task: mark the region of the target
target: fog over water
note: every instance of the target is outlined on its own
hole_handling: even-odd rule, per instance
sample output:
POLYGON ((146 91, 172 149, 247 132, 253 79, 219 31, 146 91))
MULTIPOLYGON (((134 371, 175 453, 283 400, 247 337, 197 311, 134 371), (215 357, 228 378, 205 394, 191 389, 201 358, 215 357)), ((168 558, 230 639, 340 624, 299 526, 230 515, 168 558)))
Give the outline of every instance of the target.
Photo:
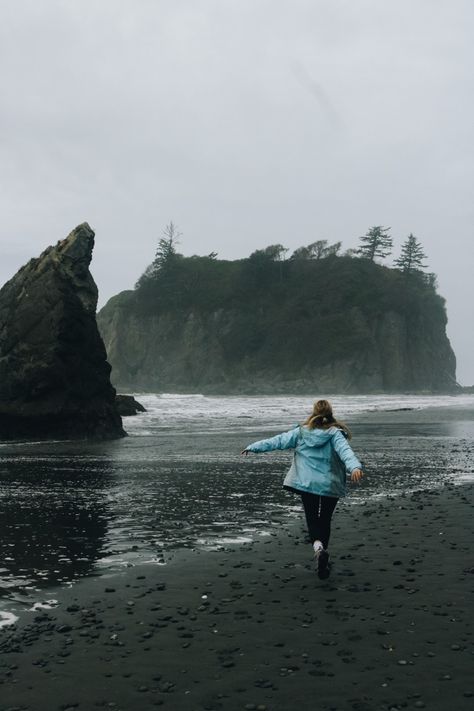
POLYGON ((358 237, 373 225, 391 226, 397 257, 402 240, 412 231, 424 246, 430 271, 438 274, 440 292, 447 298, 450 338, 458 359, 458 381, 474 384, 472 243, 474 168, 472 135, 474 94, 474 4, 468 0, 385 0, 199 0, 100 0, 3 0, 0 9, 0 134, 1 284, 24 263, 86 219, 98 233, 92 270, 100 290, 100 303, 133 284, 151 260, 163 227, 172 219, 183 233, 180 249, 185 254, 217 252, 220 258, 238 258, 278 241, 291 250, 319 239, 342 240, 344 249, 357 246, 358 237))

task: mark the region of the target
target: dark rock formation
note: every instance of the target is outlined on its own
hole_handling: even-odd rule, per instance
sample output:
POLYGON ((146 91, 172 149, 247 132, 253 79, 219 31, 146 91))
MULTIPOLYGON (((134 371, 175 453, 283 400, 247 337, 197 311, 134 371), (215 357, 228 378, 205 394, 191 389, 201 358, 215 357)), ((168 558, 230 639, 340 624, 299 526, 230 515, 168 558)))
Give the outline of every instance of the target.
POLYGON ((39 258, 30 260, 0 291, 0 439, 23 438, 115 438, 125 435, 115 403, 115 391, 110 382, 110 370, 104 345, 96 325, 97 288, 89 271, 94 243, 94 231, 85 223, 80 225, 64 240, 45 250, 39 258))
POLYGON ((252 258, 233 262, 212 259, 179 257, 172 265, 172 273, 166 270, 142 280, 135 291, 125 291, 112 298, 99 313, 97 319, 113 369, 113 381, 117 388, 132 391, 271 394, 276 393, 296 393, 457 392, 455 357, 446 334, 447 317, 444 300, 422 274, 408 278, 401 272, 359 258, 341 257, 309 261, 288 260, 278 263, 257 264, 252 258))
POLYGON ((116 405, 119 413, 122 417, 129 416, 134 416, 141 412, 146 412, 146 408, 140 403, 131 395, 127 395, 118 394, 116 397, 116 405))

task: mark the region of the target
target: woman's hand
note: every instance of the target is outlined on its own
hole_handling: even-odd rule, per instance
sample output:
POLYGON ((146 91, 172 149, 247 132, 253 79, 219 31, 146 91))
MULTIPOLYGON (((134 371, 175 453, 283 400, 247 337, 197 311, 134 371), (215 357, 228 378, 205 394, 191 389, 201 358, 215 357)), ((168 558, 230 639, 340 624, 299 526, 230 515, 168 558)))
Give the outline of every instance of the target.
POLYGON ((364 475, 362 471, 362 470, 357 468, 352 471, 351 476, 351 481, 355 483, 360 483, 361 480, 364 475))
POLYGON ((244 456, 247 456, 248 455, 250 450, 245 449, 243 450, 242 450, 240 454, 244 456))

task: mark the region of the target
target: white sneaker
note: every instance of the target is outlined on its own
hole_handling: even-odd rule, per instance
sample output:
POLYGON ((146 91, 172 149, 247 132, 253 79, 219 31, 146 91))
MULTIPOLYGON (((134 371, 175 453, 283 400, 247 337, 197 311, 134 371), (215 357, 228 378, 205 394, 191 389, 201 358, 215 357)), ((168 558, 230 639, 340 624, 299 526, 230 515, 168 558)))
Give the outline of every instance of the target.
POLYGON ((320 552, 325 549, 324 548, 323 545, 321 541, 318 540, 313 543, 313 548, 315 556, 318 557, 320 552))

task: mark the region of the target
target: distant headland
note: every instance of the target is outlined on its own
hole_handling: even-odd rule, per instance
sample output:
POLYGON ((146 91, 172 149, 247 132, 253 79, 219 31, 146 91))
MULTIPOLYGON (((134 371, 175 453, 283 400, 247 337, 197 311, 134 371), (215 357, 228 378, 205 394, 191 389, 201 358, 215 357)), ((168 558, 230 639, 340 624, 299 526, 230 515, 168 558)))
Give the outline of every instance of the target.
POLYGON ((424 273, 422 245, 410 234, 394 267, 383 266, 376 258, 385 256, 391 244, 385 227, 373 227, 362 239, 361 249, 341 253, 341 243, 330 245, 323 240, 298 249, 288 258, 281 244, 257 251, 245 259, 230 261, 217 259, 217 254, 185 257, 177 252, 175 227, 171 222, 161 239, 154 260, 131 291, 124 291, 110 299, 98 315, 98 324, 113 368, 111 377, 116 386, 129 391, 277 394, 284 393, 459 392, 456 380, 456 360, 446 333, 447 318, 444 299, 437 292, 435 275, 424 273))

